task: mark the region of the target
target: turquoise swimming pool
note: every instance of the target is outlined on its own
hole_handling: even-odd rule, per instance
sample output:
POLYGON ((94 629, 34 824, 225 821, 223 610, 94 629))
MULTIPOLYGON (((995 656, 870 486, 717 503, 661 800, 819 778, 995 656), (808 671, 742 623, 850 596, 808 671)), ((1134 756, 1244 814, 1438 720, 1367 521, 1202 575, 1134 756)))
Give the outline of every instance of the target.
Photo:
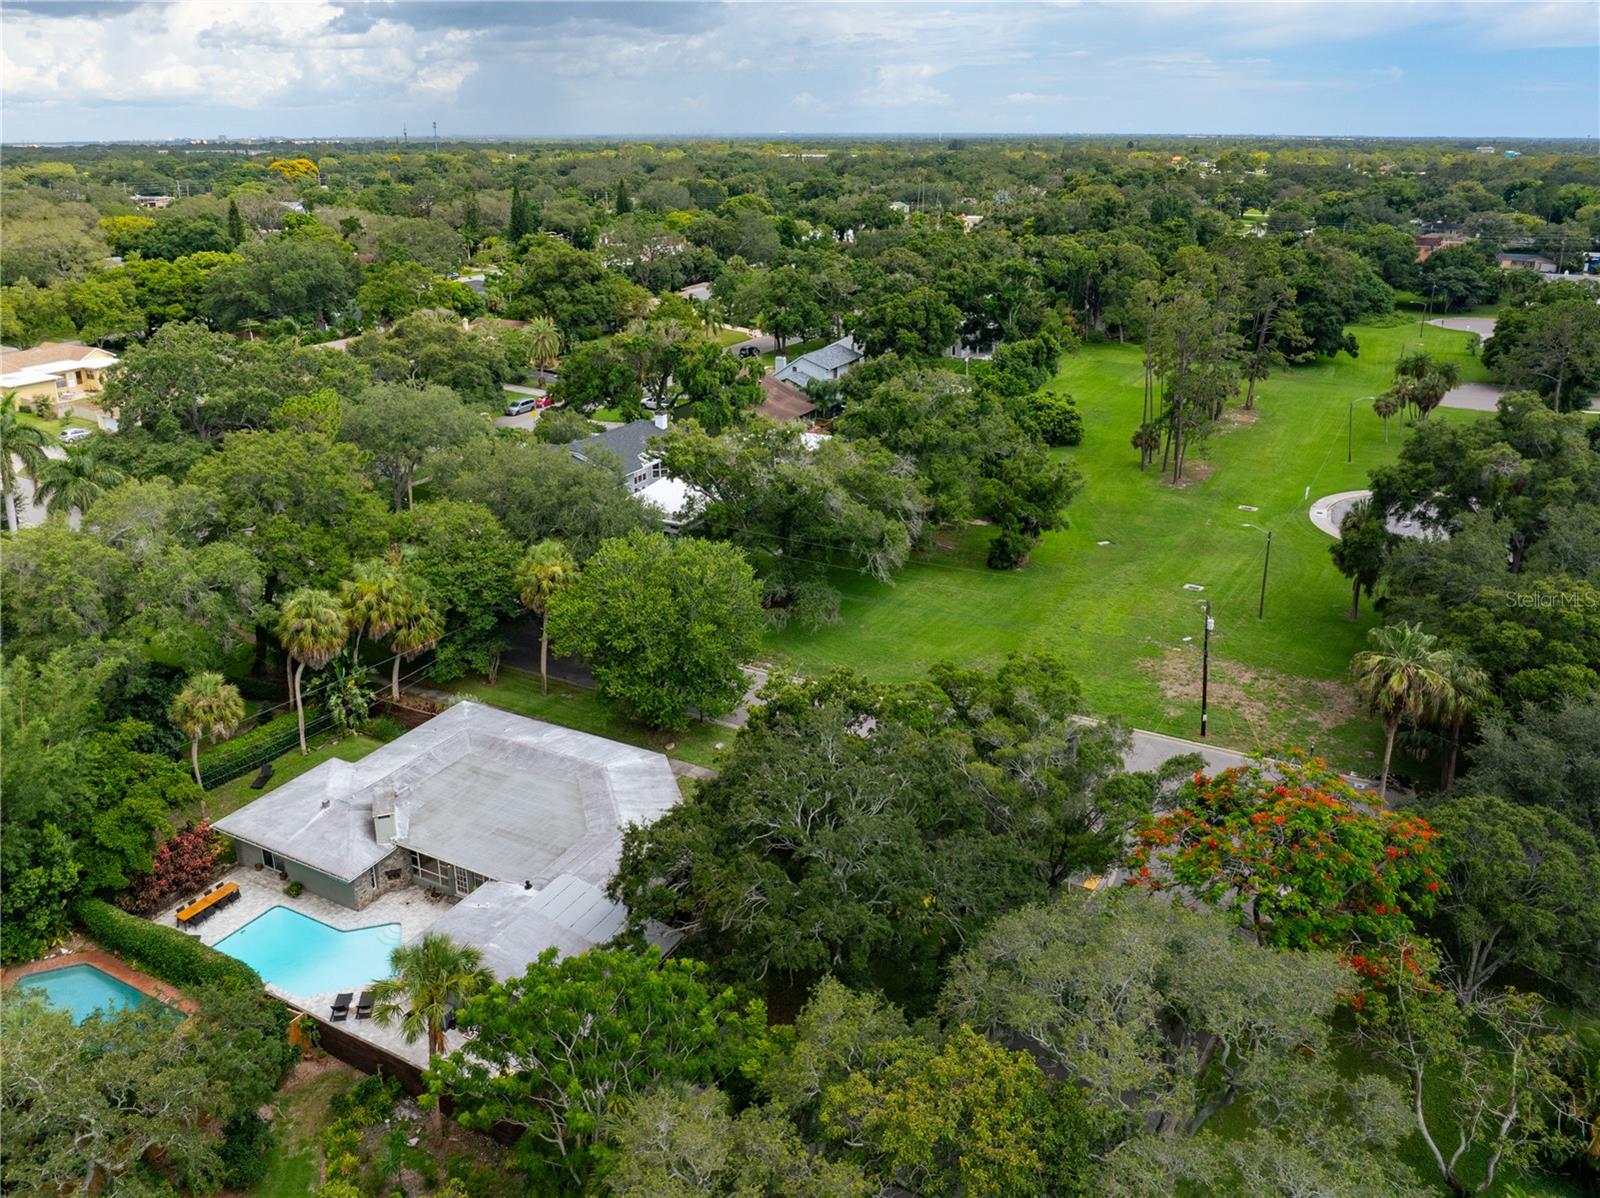
POLYGON ((148 1004, 161 1005, 159 1001, 93 966, 86 964, 74 964, 25 976, 16 982, 16 988, 42 992, 50 1005, 70 1011, 75 1022, 80 1023, 96 1012, 108 1012, 148 1004))
POLYGON ((342 931, 281 905, 273 907, 215 945, 216 949, 250 965, 264 980, 298 996, 315 996, 328 992, 355 991, 390 975, 390 953, 401 944, 400 925, 393 923, 342 931))

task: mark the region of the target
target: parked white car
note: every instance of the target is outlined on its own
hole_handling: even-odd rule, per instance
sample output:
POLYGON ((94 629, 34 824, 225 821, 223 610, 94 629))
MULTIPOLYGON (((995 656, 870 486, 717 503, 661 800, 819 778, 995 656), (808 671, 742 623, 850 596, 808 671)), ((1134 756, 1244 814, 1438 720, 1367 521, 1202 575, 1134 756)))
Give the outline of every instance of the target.
POLYGON ((65 443, 71 443, 86 439, 90 437, 92 430, 81 427, 72 427, 63 430, 60 436, 60 440, 65 443))

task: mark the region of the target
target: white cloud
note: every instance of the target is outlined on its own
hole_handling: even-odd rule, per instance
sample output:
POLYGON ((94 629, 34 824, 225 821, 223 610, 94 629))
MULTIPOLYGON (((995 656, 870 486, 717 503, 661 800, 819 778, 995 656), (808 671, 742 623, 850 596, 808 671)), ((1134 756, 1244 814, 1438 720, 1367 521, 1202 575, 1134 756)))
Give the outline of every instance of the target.
POLYGON ((1003 103, 1016 106, 1030 106, 1060 103, 1069 98, 1060 94, 1041 94, 1028 91, 1010 93, 1003 98, 1003 103))
POLYGON ((363 98, 380 99, 392 94, 452 95, 475 70, 469 33, 451 29, 422 39, 405 23, 381 19, 359 34, 339 30, 340 6, 323 0, 276 5, 179 0, 105 16, 55 15, 46 9, 8 12, 3 61, 9 102, 71 102, 75 104, 196 105, 247 108, 306 106, 359 89, 363 98))
POLYGON ((880 65, 876 71, 876 83, 858 93, 856 100, 858 104, 869 107, 904 107, 926 105, 942 105, 950 102, 951 97, 928 82, 945 69, 924 63, 880 65))

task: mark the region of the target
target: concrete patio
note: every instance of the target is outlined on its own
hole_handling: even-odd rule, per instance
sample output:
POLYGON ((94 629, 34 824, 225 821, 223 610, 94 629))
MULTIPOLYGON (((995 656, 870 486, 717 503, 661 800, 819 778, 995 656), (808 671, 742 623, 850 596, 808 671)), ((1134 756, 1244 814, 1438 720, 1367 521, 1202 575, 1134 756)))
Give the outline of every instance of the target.
MULTIPOLYGON (((283 893, 284 882, 271 870, 236 867, 219 880, 238 884, 241 897, 215 914, 191 934, 211 948, 273 907, 280 905, 344 931, 389 924, 399 924, 398 944, 411 943, 454 906, 454 901, 422 887, 410 886, 380 896, 360 910, 350 909, 305 891, 293 898, 283 893)), ((397 1027, 382 1027, 371 1020, 357 1020, 353 1005, 348 1019, 339 1024, 340 1029, 419 1067, 427 1064, 426 1042, 406 1044, 397 1027)), ((265 990, 293 1007, 326 1022, 338 991, 310 995, 294 993, 267 981, 265 990)), ((152 918, 165 926, 174 928, 176 912, 194 897, 187 895, 152 918)), ((455 1049, 465 1042, 465 1037, 453 1032, 447 1034, 448 1047, 455 1049)))

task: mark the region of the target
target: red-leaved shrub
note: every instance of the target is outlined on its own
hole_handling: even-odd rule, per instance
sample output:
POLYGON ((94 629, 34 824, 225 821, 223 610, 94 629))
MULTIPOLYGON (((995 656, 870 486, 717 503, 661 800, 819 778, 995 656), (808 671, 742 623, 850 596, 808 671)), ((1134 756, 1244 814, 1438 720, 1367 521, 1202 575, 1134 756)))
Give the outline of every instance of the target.
POLYGON ((201 889, 212 880, 221 848, 220 839, 206 821, 196 825, 189 825, 162 844, 154 853, 152 872, 132 875, 128 890, 118 901, 124 909, 142 914, 150 914, 164 906, 176 896, 201 889))

